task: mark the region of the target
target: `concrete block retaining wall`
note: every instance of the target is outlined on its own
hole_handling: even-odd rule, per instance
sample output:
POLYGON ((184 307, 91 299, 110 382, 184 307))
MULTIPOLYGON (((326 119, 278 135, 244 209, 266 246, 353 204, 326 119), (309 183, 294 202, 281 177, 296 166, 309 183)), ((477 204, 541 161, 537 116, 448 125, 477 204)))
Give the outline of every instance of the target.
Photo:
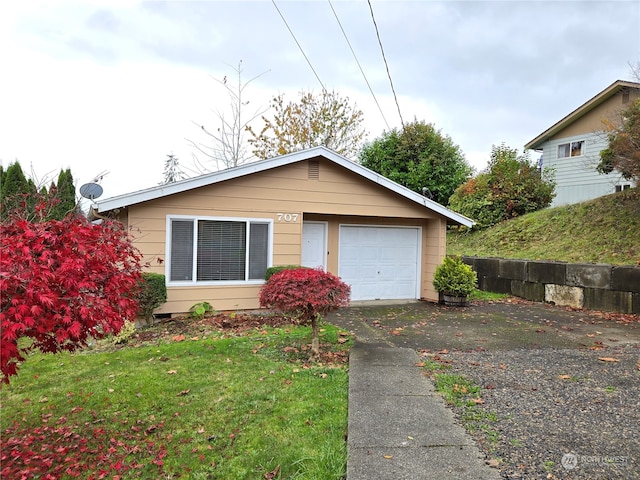
POLYGON ((518 260, 496 258, 462 257, 464 262, 472 267, 477 272, 479 288, 483 290, 510 294, 534 301, 543 301, 559 305, 598 310, 640 314, 640 267, 628 266, 617 266, 597 264, 572 264, 557 262, 518 260))

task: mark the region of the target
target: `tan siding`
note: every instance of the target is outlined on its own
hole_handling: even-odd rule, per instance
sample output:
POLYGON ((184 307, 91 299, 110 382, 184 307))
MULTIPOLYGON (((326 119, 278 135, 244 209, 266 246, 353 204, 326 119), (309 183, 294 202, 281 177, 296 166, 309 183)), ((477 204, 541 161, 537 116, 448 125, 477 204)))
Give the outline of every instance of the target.
POLYGON ((555 140, 578 135, 584 135, 607 130, 606 123, 617 125, 620 121, 620 115, 621 111, 628 107, 632 102, 640 97, 640 92, 634 91, 629 94, 629 102, 623 104, 622 100, 623 96, 621 92, 613 96, 605 102, 596 107, 587 114, 573 122, 568 126, 549 139, 555 140))
MULTIPOLYGON (((446 222, 430 210, 332 163, 321 161, 319 179, 308 179, 307 162, 286 166, 135 205, 129 207, 128 219, 136 237, 136 245, 151 264, 150 270, 164 274, 165 266, 157 264, 157 258, 165 260, 166 224, 168 215, 177 215, 268 219, 273 221, 273 265, 299 264, 301 260, 302 219, 328 221, 328 270, 334 273, 338 271, 338 237, 340 224, 421 226, 423 231, 421 293, 424 298, 435 299, 431 281, 433 270, 444 254, 444 238, 446 222), (297 221, 286 222, 278 219, 278 213, 297 214, 297 221)), ((168 287, 168 303, 160 309, 160 313, 186 312, 195 302, 208 301, 218 310, 246 309, 258 308, 259 285, 242 285, 238 286, 208 286, 168 287)))

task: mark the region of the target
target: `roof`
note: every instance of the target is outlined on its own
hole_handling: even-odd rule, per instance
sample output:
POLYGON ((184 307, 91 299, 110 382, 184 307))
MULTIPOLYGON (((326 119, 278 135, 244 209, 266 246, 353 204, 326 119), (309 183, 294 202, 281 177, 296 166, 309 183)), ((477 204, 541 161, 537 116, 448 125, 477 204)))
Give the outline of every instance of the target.
POLYGON ((444 217, 450 222, 470 227, 474 225, 474 221, 443 206, 365 167, 350 160, 323 146, 320 146, 288 154, 254 162, 232 168, 142 190, 105 199, 96 202, 98 212, 101 213, 116 209, 125 207, 206 186, 302 161, 320 156, 357 174, 430 210, 444 217))
POLYGON ((626 88, 636 89, 640 90, 640 83, 630 82, 628 81, 618 80, 573 111, 529 142, 523 147, 526 149, 532 149, 536 150, 540 149, 543 143, 575 121, 587 114, 595 108, 606 101, 610 98, 626 88))

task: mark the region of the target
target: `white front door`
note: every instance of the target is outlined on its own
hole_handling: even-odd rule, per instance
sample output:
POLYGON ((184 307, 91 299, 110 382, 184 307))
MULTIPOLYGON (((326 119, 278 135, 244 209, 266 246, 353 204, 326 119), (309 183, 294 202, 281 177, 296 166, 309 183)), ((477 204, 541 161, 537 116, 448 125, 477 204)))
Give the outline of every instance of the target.
POLYGON ((301 265, 307 267, 315 268, 320 267, 326 270, 327 240, 327 224, 324 222, 304 222, 302 236, 302 254, 301 265))

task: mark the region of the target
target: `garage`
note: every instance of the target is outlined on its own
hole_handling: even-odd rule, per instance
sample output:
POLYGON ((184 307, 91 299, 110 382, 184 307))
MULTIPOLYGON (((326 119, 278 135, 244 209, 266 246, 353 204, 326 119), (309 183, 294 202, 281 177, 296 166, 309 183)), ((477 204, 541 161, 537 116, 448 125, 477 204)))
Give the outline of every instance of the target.
POLYGON ((339 231, 339 275, 343 281, 351 286, 351 300, 413 299, 419 298, 419 266, 421 229, 417 227, 393 227, 346 225, 341 225, 339 231))

